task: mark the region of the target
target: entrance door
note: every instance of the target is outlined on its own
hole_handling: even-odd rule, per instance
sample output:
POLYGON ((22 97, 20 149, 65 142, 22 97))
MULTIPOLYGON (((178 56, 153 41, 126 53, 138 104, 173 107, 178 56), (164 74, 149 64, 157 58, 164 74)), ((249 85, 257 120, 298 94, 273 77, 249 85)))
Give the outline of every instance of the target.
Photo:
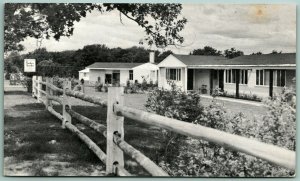
POLYGON ((112 74, 105 74, 105 84, 111 84, 112 82, 112 74))
POLYGON ((188 69, 187 74, 188 74, 187 77, 187 90, 193 90, 194 75, 194 69, 188 69))
POLYGON ((224 91, 224 70, 219 70, 218 74, 219 72, 219 87, 221 91, 224 91))

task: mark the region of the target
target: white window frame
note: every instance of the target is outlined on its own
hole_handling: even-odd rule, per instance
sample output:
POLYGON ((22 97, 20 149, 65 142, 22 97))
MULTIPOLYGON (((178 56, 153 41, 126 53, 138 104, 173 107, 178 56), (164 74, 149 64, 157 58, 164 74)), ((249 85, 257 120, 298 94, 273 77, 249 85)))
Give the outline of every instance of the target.
POLYGON ((267 86, 265 84, 265 80, 264 76, 265 74, 265 70, 264 69, 257 69, 256 72, 256 78, 255 83, 256 81, 256 86, 267 86), (261 70, 262 70, 263 79, 262 80, 262 84, 260 84, 261 82, 260 83, 261 78, 260 80, 261 74, 261 70), (258 77, 259 84, 257 84, 257 79, 258 77), (259 75, 257 75, 257 70, 259 73, 259 75))
POLYGON ((240 80, 239 84, 243 85, 247 85, 248 83, 248 78, 249 80, 248 74, 248 70, 246 69, 241 69, 240 72, 240 80), (246 80, 246 76, 247 78, 247 83, 246 80))
MULTIPOLYGON (((279 70, 273 70, 273 87, 284 87, 286 86, 286 70, 281 70, 277 69, 279 70), (278 86, 277 83, 277 72, 279 71, 284 71, 285 77, 284 84, 285 86, 278 86)), ((265 76, 265 69, 259 69, 255 70, 260 72, 259 73, 259 77, 257 74, 257 71, 256 73, 256 78, 257 80, 257 75, 258 77, 259 82, 260 81, 260 77, 261 75, 260 71, 263 70, 263 76, 265 76)), ((263 77, 263 84, 261 85, 262 84, 257 84, 257 83, 256 81, 256 86, 270 86, 268 85, 267 85, 265 81, 265 77, 263 77)), ((281 77, 281 74, 280 75, 281 77)))
POLYGON ((177 81, 181 81, 181 68, 166 68, 166 80, 177 81), (171 77, 171 70, 175 70, 175 75, 174 79, 175 78, 174 80, 173 77, 171 77))
MULTIPOLYGON (((276 87, 285 87, 286 85, 286 70, 282 70, 278 69, 277 70, 273 70, 273 86, 276 87), (284 86, 278 86, 277 83, 277 72, 279 71, 284 71, 285 80, 284 81, 284 86)), ((281 75, 280 73, 280 81, 281 79, 282 73, 281 75)))
POLYGON ((133 80, 133 70, 129 70, 129 80, 132 80, 133 80), (131 75, 132 75, 132 79, 131 79, 131 75))
POLYGON ((225 75, 224 78, 225 76, 225 83, 228 84, 235 84, 236 82, 236 78, 234 83, 233 79, 233 76, 236 76, 233 74, 236 74, 232 72, 234 72, 233 69, 227 69, 224 71, 225 75), (229 78, 229 74, 230 76, 230 81, 229 78))

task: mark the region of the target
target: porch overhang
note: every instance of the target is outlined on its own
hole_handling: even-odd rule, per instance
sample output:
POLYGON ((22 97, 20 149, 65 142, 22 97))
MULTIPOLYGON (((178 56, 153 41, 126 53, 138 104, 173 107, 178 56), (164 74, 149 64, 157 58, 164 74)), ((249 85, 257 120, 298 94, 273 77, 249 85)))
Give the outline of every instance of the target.
POLYGON ((296 69, 296 64, 282 64, 278 65, 190 65, 186 67, 189 69, 289 69, 291 70, 296 69))

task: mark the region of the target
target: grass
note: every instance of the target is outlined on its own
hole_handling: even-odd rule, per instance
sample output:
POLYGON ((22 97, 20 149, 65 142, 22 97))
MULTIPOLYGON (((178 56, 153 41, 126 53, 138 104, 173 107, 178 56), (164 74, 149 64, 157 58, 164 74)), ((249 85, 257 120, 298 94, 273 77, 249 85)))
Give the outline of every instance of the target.
MULTIPOLYGON (((43 105, 39 103, 24 103, 22 104, 17 104, 9 108, 5 109, 6 113, 4 119, 5 128, 4 131, 5 136, 4 141, 4 153, 5 157, 10 157, 14 158, 14 162, 20 163, 29 161, 33 163, 30 167, 32 175, 39 176, 44 176, 50 173, 45 173, 45 168, 50 167, 47 163, 47 155, 55 155, 54 162, 68 162, 70 167, 79 169, 83 165, 102 165, 101 161, 81 141, 77 136, 62 128, 59 120, 45 110, 43 105), (8 114, 13 111, 19 114, 15 116, 8 114), (56 140, 54 144, 51 143, 52 140, 56 140)), ((159 136, 162 133, 157 129, 149 129, 149 126, 137 123, 129 119, 125 119, 125 139, 133 146, 152 159, 156 159, 155 150, 161 148, 159 136), (153 149, 153 145, 158 147, 153 149)), ((99 106, 86 106, 73 106, 72 109, 100 123, 105 124, 106 120, 106 108, 99 106)), ((73 119, 73 124, 81 127, 83 132, 91 138, 105 153, 106 149, 106 138, 92 130, 83 126, 77 121, 73 119)), ((130 172, 140 175, 149 175, 125 154, 125 167, 130 172)), ((51 173, 51 175, 62 175, 59 169, 51 173)), ((61 106, 55 106, 55 109, 61 111, 61 106)), ((19 95, 9 94, 9 96, 21 96, 19 95)), ((33 98, 26 96, 28 100, 33 98)), ((95 169, 89 169, 90 173, 95 169)), ((103 170, 106 170, 103 164, 103 170)), ((4 166, 9 168, 9 165, 4 166)))

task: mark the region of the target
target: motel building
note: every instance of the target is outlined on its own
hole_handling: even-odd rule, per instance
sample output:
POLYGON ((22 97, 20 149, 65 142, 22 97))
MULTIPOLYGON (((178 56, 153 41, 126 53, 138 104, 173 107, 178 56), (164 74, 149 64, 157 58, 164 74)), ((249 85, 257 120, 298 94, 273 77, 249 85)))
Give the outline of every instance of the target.
POLYGON ((203 94, 211 94, 213 89, 218 88, 222 91, 233 94, 237 97, 242 94, 256 95, 260 97, 265 97, 272 96, 281 91, 283 87, 295 86, 295 81, 293 81, 296 75, 296 53, 283 53, 281 54, 249 55, 240 56, 232 59, 228 59, 224 57, 219 56, 178 55, 174 54, 170 55, 158 64, 159 70, 158 87, 166 89, 171 89, 170 82, 172 82, 183 91, 199 91, 203 94))
POLYGON ((158 79, 158 71, 159 69, 157 65, 154 61, 154 52, 150 52, 149 57, 149 62, 145 63, 136 63, 114 62, 96 62, 88 66, 83 70, 79 72, 79 78, 83 77, 85 72, 91 84, 95 84, 96 82, 110 86, 117 86, 115 85, 126 86, 127 82, 134 83, 136 82, 141 83, 145 80, 148 83, 153 82, 151 83, 156 83, 158 79))

